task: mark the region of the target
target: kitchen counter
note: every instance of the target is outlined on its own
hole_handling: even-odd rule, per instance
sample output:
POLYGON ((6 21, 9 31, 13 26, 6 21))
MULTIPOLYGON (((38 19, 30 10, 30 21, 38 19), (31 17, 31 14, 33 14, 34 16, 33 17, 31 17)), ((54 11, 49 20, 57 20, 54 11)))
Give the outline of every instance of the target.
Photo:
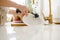
POLYGON ((43 25, 39 24, 41 25, 34 25, 30 26, 18 27, 19 26, 15 27, 8 25, 4 26, 0 26, 0 40, 60 40, 60 25, 51 24, 49 25, 43 25))

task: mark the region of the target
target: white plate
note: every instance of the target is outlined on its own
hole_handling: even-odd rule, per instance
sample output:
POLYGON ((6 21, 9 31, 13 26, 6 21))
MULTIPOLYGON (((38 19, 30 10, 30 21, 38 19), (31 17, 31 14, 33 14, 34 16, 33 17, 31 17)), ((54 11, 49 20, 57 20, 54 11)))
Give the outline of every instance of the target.
POLYGON ((28 25, 34 25, 45 24, 43 23, 44 21, 42 19, 42 17, 34 18, 34 15, 33 15, 29 13, 26 17, 26 14, 23 18, 23 22, 28 25))

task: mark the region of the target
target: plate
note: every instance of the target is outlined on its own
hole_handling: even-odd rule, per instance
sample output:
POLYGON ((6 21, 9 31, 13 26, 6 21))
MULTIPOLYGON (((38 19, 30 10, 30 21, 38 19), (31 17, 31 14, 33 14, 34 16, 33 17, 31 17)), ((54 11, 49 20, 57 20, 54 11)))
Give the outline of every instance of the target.
POLYGON ((30 12, 29 14, 24 16, 23 18, 23 22, 28 25, 37 25, 44 24, 44 19, 40 16, 37 18, 34 17, 34 14, 33 16, 30 12))

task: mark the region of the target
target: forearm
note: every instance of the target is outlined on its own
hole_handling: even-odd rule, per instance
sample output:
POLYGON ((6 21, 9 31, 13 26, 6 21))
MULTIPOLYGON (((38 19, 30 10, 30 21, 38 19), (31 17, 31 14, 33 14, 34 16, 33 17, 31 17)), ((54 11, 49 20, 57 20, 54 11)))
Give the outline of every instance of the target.
POLYGON ((0 2, 0 6, 12 7, 18 8, 22 8, 22 5, 19 5, 11 1, 5 0, 6 1, 3 0, 1 1, 0 2))

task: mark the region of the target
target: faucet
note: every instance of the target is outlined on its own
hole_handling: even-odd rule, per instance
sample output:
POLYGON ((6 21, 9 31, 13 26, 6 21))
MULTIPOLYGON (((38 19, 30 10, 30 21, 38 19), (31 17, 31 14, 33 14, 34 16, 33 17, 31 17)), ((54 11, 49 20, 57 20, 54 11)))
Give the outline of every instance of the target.
POLYGON ((44 19, 49 21, 49 24, 52 24, 52 17, 51 6, 51 0, 49 0, 49 17, 45 17, 44 19))
POLYGON ((42 12, 42 14, 45 21, 48 20, 49 24, 50 24, 54 23, 52 21, 52 17, 51 6, 51 0, 49 0, 49 16, 47 17, 46 18, 42 12))
POLYGON ((50 13, 49 17, 44 17, 45 22, 47 20, 48 20, 49 24, 52 24, 52 15, 50 13))

